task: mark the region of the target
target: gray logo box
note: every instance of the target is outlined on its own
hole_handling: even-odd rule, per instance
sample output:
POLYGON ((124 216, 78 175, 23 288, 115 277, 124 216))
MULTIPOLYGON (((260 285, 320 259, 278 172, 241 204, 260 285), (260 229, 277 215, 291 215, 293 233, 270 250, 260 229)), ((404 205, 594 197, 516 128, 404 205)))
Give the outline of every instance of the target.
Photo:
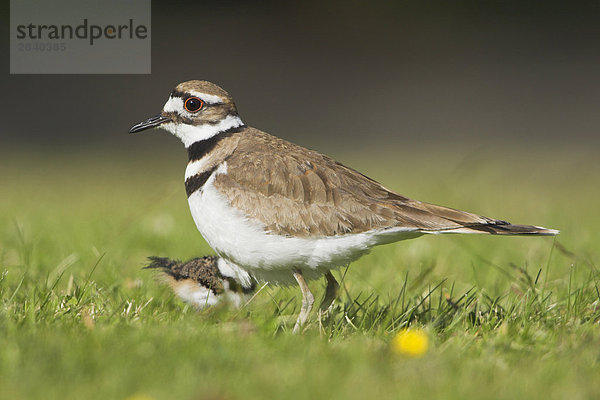
POLYGON ((151 74, 151 0, 10 0, 10 74, 151 74))

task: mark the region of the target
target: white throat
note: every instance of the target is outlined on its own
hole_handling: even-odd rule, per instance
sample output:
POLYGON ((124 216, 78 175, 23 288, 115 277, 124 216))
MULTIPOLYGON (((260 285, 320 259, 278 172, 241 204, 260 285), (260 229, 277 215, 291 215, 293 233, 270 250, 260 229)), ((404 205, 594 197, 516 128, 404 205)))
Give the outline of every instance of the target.
POLYGON ((226 130, 244 125, 242 121, 238 116, 229 115, 217 124, 191 125, 171 122, 163 124, 160 127, 168 131, 181 140, 186 148, 196 142, 206 140, 226 130))

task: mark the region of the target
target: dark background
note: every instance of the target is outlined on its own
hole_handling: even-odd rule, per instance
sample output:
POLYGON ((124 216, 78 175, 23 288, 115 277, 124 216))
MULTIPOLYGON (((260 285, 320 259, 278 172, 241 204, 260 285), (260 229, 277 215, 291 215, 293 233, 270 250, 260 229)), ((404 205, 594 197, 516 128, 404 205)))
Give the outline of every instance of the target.
MULTIPOLYGON (((159 111, 177 82, 192 79, 206 79, 219 84, 232 94, 245 123, 307 146, 387 147, 390 140, 393 145, 470 146, 507 143, 525 150, 548 145, 597 147, 600 123, 600 2, 497 1, 447 2, 378 2, 374 1, 270 2, 214 1, 152 2, 152 75, 8 75, 8 56, 4 64, 0 102, 3 112, 0 140, 1 146, 31 148, 105 146, 134 151, 141 142, 125 134, 131 125, 159 111)), ((142 140, 146 145, 181 146, 172 138, 154 133, 142 140)), ((4 35, 7 39, 8 7, 4 13, 4 35)))

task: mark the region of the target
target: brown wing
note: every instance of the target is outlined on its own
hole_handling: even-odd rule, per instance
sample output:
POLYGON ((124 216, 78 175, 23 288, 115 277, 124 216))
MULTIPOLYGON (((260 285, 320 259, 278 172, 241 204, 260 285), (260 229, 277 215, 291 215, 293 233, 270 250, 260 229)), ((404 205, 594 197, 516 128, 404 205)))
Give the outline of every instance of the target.
POLYGON ((496 224, 503 222, 461 211, 412 200, 392 192, 373 180, 321 154, 271 136, 263 132, 250 128, 244 132, 236 149, 227 160, 228 172, 216 176, 215 187, 229 198, 230 203, 251 217, 264 223, 266 230, 275 234, 301 236, 313 235, 330 236, 396 227, 412 228, 424 231, 440 231, 456 229, 466 226, 496 224))

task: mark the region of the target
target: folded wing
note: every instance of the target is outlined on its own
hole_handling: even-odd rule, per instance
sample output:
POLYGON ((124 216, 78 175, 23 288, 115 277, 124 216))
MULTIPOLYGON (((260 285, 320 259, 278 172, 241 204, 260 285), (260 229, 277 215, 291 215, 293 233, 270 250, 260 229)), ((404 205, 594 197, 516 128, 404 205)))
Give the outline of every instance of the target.
POLYGON ((478 233, 514 235, 533 234, 554 235, 557 231, 533 226, 517 225, 467 212, 413 200, 390 191, 377 182, 352 169, 345 166, 326 156, 252 129, 251 135, 241 139, 237 148, 227 160, 228 168, 226 174, 217 175, 214 183, 216 188, 227 197, 231 204, 253 219, 261 221, 268 232, 280 235, 301 236, 331 236, 394 228, 403 228, 424 233, 478 233))

